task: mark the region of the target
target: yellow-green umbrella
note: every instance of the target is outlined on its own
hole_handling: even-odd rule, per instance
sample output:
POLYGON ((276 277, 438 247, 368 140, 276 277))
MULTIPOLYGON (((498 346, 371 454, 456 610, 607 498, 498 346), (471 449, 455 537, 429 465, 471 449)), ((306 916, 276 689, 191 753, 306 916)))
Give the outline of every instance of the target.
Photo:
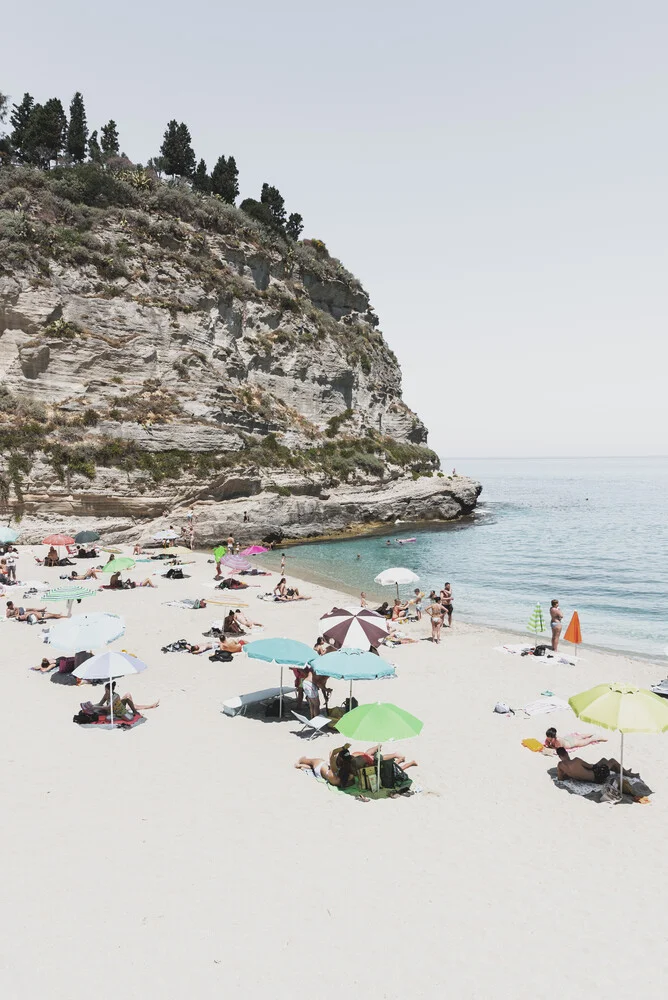
POLYGON ((605 683, 569 698, 569 704, 577 716, 586 722, 620 732, 621 741, 620 758, 620 797, 622 793, 624 734, 629 732, 660 733, 668 730, 668 703, 659 696, 648 690, 617 683, 605 683))

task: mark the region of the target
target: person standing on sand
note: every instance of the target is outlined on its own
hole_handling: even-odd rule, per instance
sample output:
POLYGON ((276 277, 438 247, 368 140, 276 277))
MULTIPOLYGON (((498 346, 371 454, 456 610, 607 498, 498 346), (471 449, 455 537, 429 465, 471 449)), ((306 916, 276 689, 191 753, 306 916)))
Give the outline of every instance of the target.
POLYGON ((360 597, 360 606, 361 608, 365 608, 368 606, 367 601, 366 594, 365 592, 361 592, 360 597))
POLYGON ((440 593, 440 601, 448 615, 448 627, 450 627, 452 623, 453 605, 453 597, 451 584, 447 581, 440 593))
POLYGON ((554 652, 558 651, 558 646, 562 628, 563 613, 559 607, 559 600, 554 598, 551 602, 550 612, 552 640, 551 641, 551 647, 554 652))
POLYGON ((446 611, 443 605, 437 601, 428 607, 425 613, 431 618, 431 641, 439 645, 441 632, 444 622, 446 611))
POLYGON ((285 553, 281 553, 281 561, 280 570, 281 576, 285 576, 285 553))

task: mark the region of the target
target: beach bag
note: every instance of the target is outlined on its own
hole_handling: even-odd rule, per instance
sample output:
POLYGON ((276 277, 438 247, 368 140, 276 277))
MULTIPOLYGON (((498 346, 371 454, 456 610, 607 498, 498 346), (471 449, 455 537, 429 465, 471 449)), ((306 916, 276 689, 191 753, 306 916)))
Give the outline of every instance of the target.
POLYGON ((533 656, 545 656, 548 648, 548 646, 544 644, 538 644, 534 649, 533 656))
POLYGON ((214 654, 209 657, 210 661, 228 662, 232 661, 233 657, 232 653, 228 651, 224 650, 216 650, 214 654))
POLYGON ((506 704, 501 702, 497 702, 494 707, 494 712, 498 714, 508 714, 513 713, 511 708, 506 704))
POLYGON ((280 709, 280 703, 278 699, 274 699, 265 706, 264 714, 266 718, 278 717, 280 709))
POLYGON ((378 790, 378 778, 376 766, 367 766, 357 770, 357 778, 360 789, 364 791, 377 792, 378 790))
POLYGON ((73 722, 80 725, 85 725, 92 724, 97 720, 94 716, 82 710, 73 716, 73 722))
POLYGON ((27 623, 32 625, 36 623, 37 623, 38 619, 37 615, 32 613, 28 615, 27 619, 27 623))

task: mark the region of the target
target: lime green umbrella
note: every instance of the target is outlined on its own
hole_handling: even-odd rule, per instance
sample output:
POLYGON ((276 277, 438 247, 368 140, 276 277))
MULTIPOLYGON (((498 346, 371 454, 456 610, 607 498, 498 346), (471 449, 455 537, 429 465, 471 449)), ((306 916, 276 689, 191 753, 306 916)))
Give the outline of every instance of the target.
POLYGON ((129 557, 122 556, 108 561, 101 571, 101 572, 106 574, 109 573, 111 574, 125 570, 131 569, 135 567, 135 561, 129 557))
POLYGON ((392 704, 378 702, 371 704, 361 705, 346 714, 335 724, 335 728, 343 735, 351 739, 380 744, 377 755, 378 781, 378 788, 380 788, 380 764, 382 756, 380 745, 384 743, 419 736, 424 724, 414 716, 392 704))
POLYGON ((543 633, 545 629, 545 624, 541 604, 537 602, 531 615, 527 626, 528 630, 536 635, 543 633))
POLYGON ((577 716, 584 721, 612 730, 619 731, 621 743, 620 756, 620 781, 619 786, 620 798, 622 793, 624 734, 629 732, 660 733, 668 730, 668 703, 663 699, 651 691, 617 683, 605 683, 569 698, 569 704, 577 716))
POLYGON ((227 547, 224 545, 220 545, 213 549, 213 554, 216 561, 220 561, 227 553, 227 547))

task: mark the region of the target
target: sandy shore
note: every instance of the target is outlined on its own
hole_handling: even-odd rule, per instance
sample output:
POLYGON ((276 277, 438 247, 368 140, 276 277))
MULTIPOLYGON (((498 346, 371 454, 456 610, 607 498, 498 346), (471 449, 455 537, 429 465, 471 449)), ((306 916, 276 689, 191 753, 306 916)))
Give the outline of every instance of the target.
MULTIPOLYGON (((663 676, 655 664, 587 650, 576 667, 498 654, 499 632, 455 622, 439 647, 425 641, 382 652, 397 668, 398 678, 356 685, 359 701, 390 700, 425 720, 421 737, 399 745, 421 764, 411 774, 424 791, 409 798, 363 803, 334 792, 291 766, 302 752, 329 753, 338 737, 303 743, 293 722, 222 716, 224 698, 278 683, 277 669, 238 656, 229 665, 183 654, 162 654, 159 647, 181 637, 195 642, 224 608, 188 611, 163 604, 179 597, 215 596, 206 555, 198 553, 188 581, 158 581, 159 589, 97 594, 78 610, 109 610, 124 615, 127 635, 114 646, 137 653, 151 669, 121 685, 141 703, 161 699, 146 724, 129 733, 86 730, 71 723, 79 703, 101 689, 61 686, 30 670, 47 651, 39 627, 1 621, 3 876, 0 963, 2 995, 13 1000, 101 997, 289 997, 301 992, 320 998, 509 997, 662 996, 665 969, 664 831, 668 813, 668 736, 629 736, 625 759, 654 789, 651 805, 601 806, 556 788, 548 773, 555 761, 522 748, 520 741, 554 725, 564 732, 585 728, 571 713, 507 718, 492 713, 496 700, 523 706, 548 688, 563 699, 604 679, 647 685, 663 676)), ((343 600, 335 591, 304 583, 313 600, 284 606, 260 602, 255 588, 240 596, 267 636, 284 635, 314 643, 320 615, 343 600)), ((57 583, 61 570, 37 569, 23 548, 18 576, 57 583)), ((608 743, 578 751, 587 760, 619 753, 616 734, 608 743)), ((418 639, 429 635, 425 621, 406 630, 418 639)), ((336 704, 347 694, 345 683, 333 682, 336 704)), ((139 580, 152 568, 141 565, 129 575, 139 580)), ((260 581, 268 591, 277 578, 260 581)))

